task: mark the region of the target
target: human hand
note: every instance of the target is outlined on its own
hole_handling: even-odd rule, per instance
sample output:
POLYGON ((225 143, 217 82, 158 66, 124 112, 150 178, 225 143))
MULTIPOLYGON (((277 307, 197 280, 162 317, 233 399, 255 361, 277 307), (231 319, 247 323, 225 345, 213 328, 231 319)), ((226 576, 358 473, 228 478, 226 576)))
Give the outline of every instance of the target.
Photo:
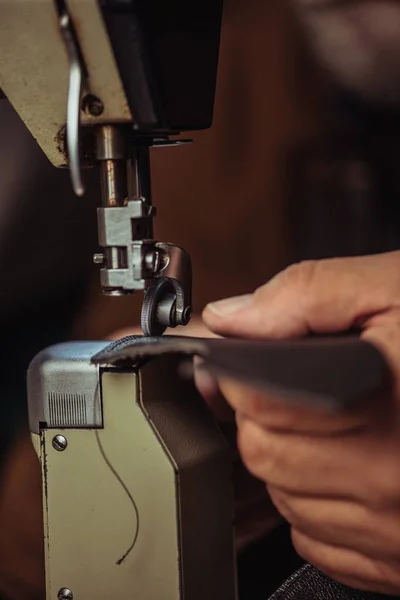
POLYGON ((376 256, 308 262, 290 267, 253 294, 209 305, 202 316, 211 331, 221 335, 255 339, 295 338, 312 333, 329 333, 347 330, 354 326, 362 328, 362 338, 376 345, 385 356, 393 374, 392 390, 354 412, 330 414, 287 404, 281 399, 226 380, 220 380, 220 389, 235 412, 238 426, 238 446, 244 463, 252 474, 264 481, 275 505, 291 525, 294 546, 303 558, 337 581, 356 588, 390 594, 400 594, 400 251, 376 256))
MULTIPOLYGON (((202 370, 195 369, 195 381, 198 389, 205 401, 220 423, 221 427, 231 446, 234 473, 233 478, 235 494, 236 545, 239 551, 252 542, 271 531, 281 520, 279 513, 273 505, 263 482, 250 474, 244 465, 237 450, 236 437, 236 428, 234 412, 229 406, 219 390, 217 381, 202 370)), ((194 316, 189 325, 183 328, 168 330, 167 335, 180 335, 198 337, 217 337, 207 329, 199 316, 194 316)), ((119 339, 128 335, 141 334, 140 328, 131 328, 118 331, 108 337, 113 340, 119 339)))

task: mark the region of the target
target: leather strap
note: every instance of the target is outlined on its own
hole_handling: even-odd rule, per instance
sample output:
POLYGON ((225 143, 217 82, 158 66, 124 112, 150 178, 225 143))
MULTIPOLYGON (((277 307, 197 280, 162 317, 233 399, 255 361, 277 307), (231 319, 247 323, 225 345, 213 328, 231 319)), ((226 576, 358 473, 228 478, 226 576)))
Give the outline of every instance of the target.
POLYGON ((227 339, 210 339, 170 336, 158 338, 148 338, 137 336, 130 336, 109 345, 92 359, 93 363, 107 365, 140 364, 144 361, 159 354, 172 353, 189 356, 198 355, 204 359, 203 368, 268 391, 279 392, 278 396, 287 401, 321 405, 330 410, 352 410, 378 392, 391 385, 390 371, 382 354, 372 345, 355 336, 313 337, 287 341, 254 341, 227 339))

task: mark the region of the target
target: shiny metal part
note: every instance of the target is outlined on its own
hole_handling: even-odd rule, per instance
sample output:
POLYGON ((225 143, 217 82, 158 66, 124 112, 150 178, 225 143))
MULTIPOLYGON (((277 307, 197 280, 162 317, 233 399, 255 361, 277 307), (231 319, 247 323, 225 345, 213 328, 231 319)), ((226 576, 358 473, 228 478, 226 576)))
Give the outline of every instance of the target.
POLYGON ((60 452, 64 451, 67 447, 68 443, 66 437, 60 434, 58 434, 53 438, 52 443, 53 448, 57 451, 60 452))
POLYGON ((127 188, 127 166, 126 161, 118 160, 107 160, 102 162, 101 167, 101 185, 103 192, 103 202, 108 206, 123 206, 124 202, 128 195, 127 188))
POLYGON ((157 250, 152 250, 147 253, 144 258, 144 263, 146 270, 155 273, 160 269, 160 265, 161 257, 160 252, 157 250))
POLYGON ((101 165, 103 206, 98 209, 98 222, 99 242, 105 252, 94 255, 94 261, 102 266, 100 275, 103 292, 107 295, 118 296, 146 290, 142 312, 142 328, 147 335, 161 335, 166 328, 187 324, 191 316, 191 264, 189 255, 181 248, 170 244, 154 241, 153 220, 155 209, 152 205, 149 147, 143 140, 137 140, 137 144, 129 146, 129 133, 118 125, 100 126, 97 132, 95 154, 101 165))
POLYGON ((170 328, 171 324, 176 323, 176 297, 174 293, 170 293, 165 295, 158 304, 156 311, 158 321, 161 325, 165 325, 165 326, 170 328))
POLYGON ((62 13, 60 16, 60 26, 63 38, 66 46, 69 64, 69 82, 67 108, 67 128, 66 126, 68 155, 72 185, 75 193, 79 196, 83 196, 85 191, 81 172, 80 153, 80 117, 81 99, 84 71, 82 63, 80 58, 76 35, 73 26, 72 21, 65 2, 62 13))
POLYGON ((93 262, 94 264, 103 265, 105 262, 105 255, 102 253, 95 253, 93 257, 93 262))
POLYGON ((125 129, 117 126, 106 125, 98 128, 96 135, 95 146, 95 155, 101 166, 101 177, 102 199, 103 206, 115 207, 119 206, 123 206, 128 195, 128 173, 127 173, 129 154, 129 150, 127 140, 127 133, 125 129))
POLYGON ((72 591, 68 588, 61 588, 59 591, 57 596, 58 600, 73 600, 73 595, 72 591))
POLYGON ((129 149, 126 130, 123 127, 115 125, 103 125, 97 129, 95 144, 95 151, 96 157, 99 161, 108 160, 127 160, 129 157, 129 149))
POLYGON ((167 328, 173 328, 187 325, 191 318, 191 287, 192 277, 190 256, 181 248, 171 244, 161 243, 154 244, 161 252, 163 266, 155 276, 155 284, 145 291, 141 317, 141 324, 144 334, 148 336, 161 336, 167 328))
POLYGON ((29 419, 31 431, 39 434, 44 427, 48 429, 67 429, 98 428, 103 426, 103 417, 100 396, 98 368, 89 361, 93 353, 105 347, 107 343, 85 342, 80 342, 73 345, 66 346, 62 344, 50 348, 39 353, 32 362, 28 374, 28 385, 33 395, 34 401, 29 404, 29 419))
POLYGON ((168 327, 172 328, 176 326, 176 297, 174 293, 174 289, 172 283, 166 279, 161 279, 158 284, 146 290, 143 302, 141 316, 141 326, 145 336, 159 336, 163 334, 168 327))
POLYGON ((172 244, 159 242, 155 244, 156 248, 162 250, 165 264, 156 275, 157 278, 167 279, 172 283, 176 299, 176 325, 180 325, 184 326, 188 324, 191 318, 192 278, 191 260, 189 254, 183 249, 172 244))
MULTIPOLYGON (((105 248, 105 263, 100 273, 102 287, 108 290, 116 289, 128 294, 139 290, 143 290, 148 286, 155 275, 153 271, 148 270, 149 262, 145 257, 155 252, 154 240, 148 239, 145 234, 142 239, 133 239, 141 230, 146 233, 147 225, 146 221, 151 219, 154 211, 152 207, 140 200, 127 201, 126 207, 104 207, 98 208, 98 222, 99 244, 105 248)), ((158 265, 155 259, 152 264, 158 265)))

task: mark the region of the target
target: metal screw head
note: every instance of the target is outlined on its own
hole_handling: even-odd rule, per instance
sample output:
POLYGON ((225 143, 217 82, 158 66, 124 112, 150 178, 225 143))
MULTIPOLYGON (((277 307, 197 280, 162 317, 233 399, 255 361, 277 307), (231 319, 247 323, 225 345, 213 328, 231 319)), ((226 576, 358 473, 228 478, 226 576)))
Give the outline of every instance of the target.
POLYGON ((58 600, 73 600, 73 594, 71 590, 67 588, 61 588, 59 591, 57 596, 58 600))
POLYGON ((60 452, 65 450, 66 449, 68 444, 67 440, 64 435, 59 434, 54 437, 52 441, 52 445, 55 450, 60 452))
POLYGON ((98 253, 93 255, 93 260, 94 264, 96 264, 103 265, 105 262, 105 255, 102 253, 98 253))
POLYGON ((152 273, 156 273, 159 269, 160 261, 160 253, 157 250, 153 251, 147 252, 144 258, 144 263, 146 270, 152 273))
POLYGON ((100 116, 104 110, 104 106, 101 100, 97 97, 91 94, 87 94, 84 98, 82 102, 82 106, 83 110, 93 116, 100 116))

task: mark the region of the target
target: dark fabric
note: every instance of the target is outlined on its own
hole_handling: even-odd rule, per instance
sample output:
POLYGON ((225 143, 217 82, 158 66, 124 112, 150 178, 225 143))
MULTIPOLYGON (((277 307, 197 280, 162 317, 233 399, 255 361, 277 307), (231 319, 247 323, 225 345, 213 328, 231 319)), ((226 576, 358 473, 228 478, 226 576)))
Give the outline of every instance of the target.
POLYGON ((391 598, 393 600, 393 596, 388 597, 383 595, 358 591, 337 583, 332 580, 313 567, 307 564, 302 567, 291 576, 269 600, 382 600, 391 598))

